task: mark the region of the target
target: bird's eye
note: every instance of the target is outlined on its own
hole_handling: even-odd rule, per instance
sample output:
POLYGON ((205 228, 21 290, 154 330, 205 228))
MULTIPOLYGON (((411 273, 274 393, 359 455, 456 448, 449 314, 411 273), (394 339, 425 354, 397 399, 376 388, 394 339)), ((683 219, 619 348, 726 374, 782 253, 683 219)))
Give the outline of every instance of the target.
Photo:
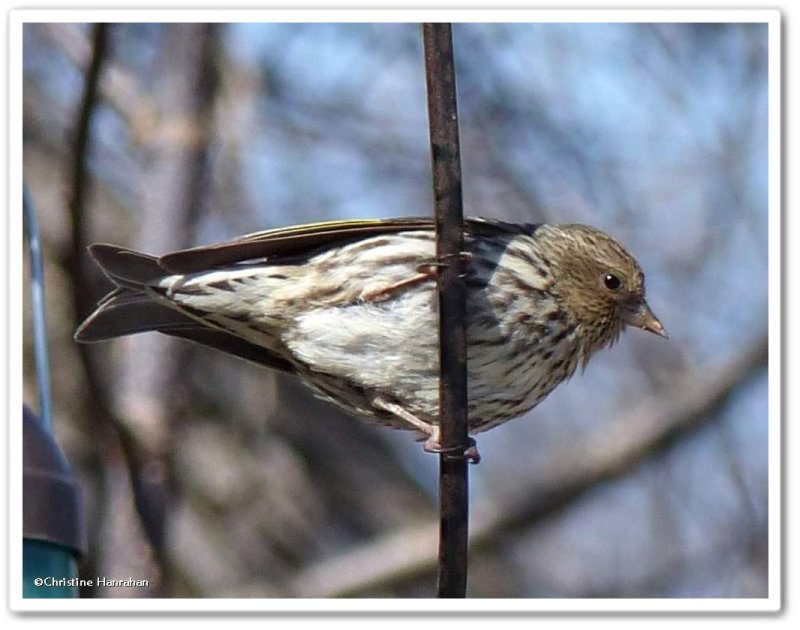
POLYGON ((622 286, 622 282, 620 278, 616 275, 612 273, 606 273, 603 278, 603 282, 606 288, 612 291, 616 291, 622 286))

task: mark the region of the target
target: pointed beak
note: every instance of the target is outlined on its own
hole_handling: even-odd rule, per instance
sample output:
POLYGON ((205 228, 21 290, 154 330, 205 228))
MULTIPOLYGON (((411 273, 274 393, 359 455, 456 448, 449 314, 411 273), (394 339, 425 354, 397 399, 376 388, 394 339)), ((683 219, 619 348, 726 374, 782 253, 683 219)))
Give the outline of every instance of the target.
POLYGON ((626 324, 640 328, 656 334, 665 338, 669 338, 668 334, 659 320, 652 311, 646 301, 643 300, 624 306, 620 312, 620 316, 626 324))

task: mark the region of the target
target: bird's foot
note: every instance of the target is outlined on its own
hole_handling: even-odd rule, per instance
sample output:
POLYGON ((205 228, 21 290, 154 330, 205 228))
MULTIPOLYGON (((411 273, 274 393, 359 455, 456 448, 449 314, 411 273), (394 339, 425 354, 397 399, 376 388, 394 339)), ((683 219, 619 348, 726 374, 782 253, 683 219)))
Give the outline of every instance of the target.
POLYGON ((376 394, 371 397, 372 406, 390 413, 402 420, 428 437, 423 447, 426 452, 442 454, 449 458, 457 459, 464 458, 473 464, 479 463, 481 458, 474 438, 468 437, 467 447, 443 448, 440 441, 440 425, 426 422, 405 409, 397 403, 387 400, 381 394, 376 394))
MULTIPOLYGON (((473 259, 473 254, 468 251, 463 251, 458 254, 447 254, 442 257, 440 262, 433 263, 426 266, 433 269, 451 264, 451 261, 457 257, 459 262, 463 265, 470 263, 473 259)), ((460 278, 464 278, 468 275, 462 266, 462 270, 459 276, 460 278)))
POLYGON ((425 442, 423 448, 426 452, 442 454, 449 459, 466 459, 472 464, 478 464, 482 458, 477 448, 477 444, 474 438, 468 437, 467 448, 460 447, 443 448, 438 440, 438 430, 435 435, 431 435, 425 442))

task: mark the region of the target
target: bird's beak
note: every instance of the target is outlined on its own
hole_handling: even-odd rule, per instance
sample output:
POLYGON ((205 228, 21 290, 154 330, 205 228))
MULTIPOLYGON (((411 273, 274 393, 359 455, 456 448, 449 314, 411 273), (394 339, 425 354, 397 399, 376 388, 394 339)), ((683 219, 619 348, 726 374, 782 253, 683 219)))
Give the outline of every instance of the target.
POLYGON ((640 328, 649 331, 665 338, 669 338, 665 329, 659 320, 652 311, 646 301, 642 300, 623 306, 620 312, 621 317, 626 324, 640 328))

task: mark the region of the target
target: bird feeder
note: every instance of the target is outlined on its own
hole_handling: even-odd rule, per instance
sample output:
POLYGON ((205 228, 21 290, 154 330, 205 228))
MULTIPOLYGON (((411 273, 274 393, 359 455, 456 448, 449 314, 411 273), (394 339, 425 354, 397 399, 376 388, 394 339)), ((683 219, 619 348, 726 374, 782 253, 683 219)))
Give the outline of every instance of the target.
POLYGON ((78 592, 77 560, 86 550, 85 522, 83 500, 80 490, 65 458, 50 432, 46 430, 39 419, 28 407, 23 406, 23 598, 55 598, 76 597, 78 592))

